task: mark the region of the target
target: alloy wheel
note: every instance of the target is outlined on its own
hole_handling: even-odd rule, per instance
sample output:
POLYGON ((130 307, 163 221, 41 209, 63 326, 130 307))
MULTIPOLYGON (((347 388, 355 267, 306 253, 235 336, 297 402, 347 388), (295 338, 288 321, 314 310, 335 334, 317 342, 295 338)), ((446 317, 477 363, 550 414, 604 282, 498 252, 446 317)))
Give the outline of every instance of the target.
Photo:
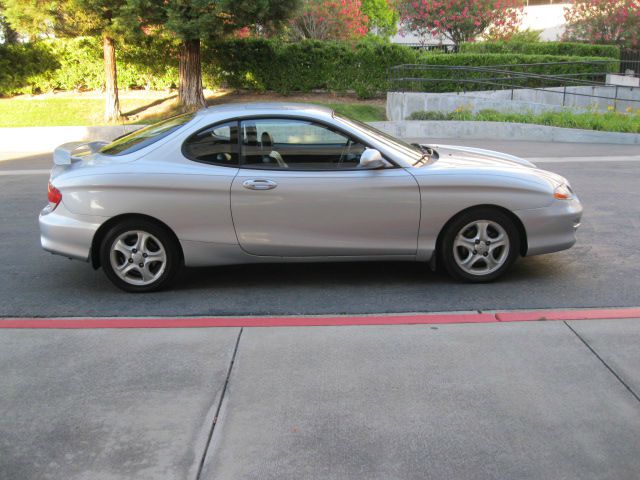
POLYGON ((506 231, 498 222, 487 220, 476 220, 465 225, 456 235, 453 244, 453 257, 459 268, 470 275, 486 275, 494 272, 504 265, 509 256, 510 242, 506 231))
POLYGON ((145 286, 154 282, 164 274, 167 263, 167 256, 165 248, 156 236, 142 230, 131 230, 118 235, 113 242, 110 249, 110 263, 115 274, 121 279, 130 285, 145 286))

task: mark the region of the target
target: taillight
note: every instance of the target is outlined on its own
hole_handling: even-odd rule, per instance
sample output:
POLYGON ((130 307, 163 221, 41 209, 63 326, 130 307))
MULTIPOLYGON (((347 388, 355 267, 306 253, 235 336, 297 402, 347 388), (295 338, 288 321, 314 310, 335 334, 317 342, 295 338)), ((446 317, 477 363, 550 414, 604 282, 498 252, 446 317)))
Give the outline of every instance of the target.
POLYGON ((49 182, 48 187, 48 200, 51 208, 50 209, 51 211, 55 209, 62 200, 62 195, 60 191, 49 182))

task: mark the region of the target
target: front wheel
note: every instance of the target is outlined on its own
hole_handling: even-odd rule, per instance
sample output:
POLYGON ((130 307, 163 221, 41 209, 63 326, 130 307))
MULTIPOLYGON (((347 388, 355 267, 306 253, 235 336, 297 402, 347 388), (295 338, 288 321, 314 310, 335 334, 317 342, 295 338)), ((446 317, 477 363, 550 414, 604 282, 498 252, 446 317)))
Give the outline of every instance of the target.
POLYGON ((511 218, 506 214, 498 210, 490 209, 478 209, 459 215, 448 227, 444 234, 442 245, 442 260, 447 271, 454 278, 471 282, 486 282, 494 280, 503 274, 511 265, 519 255, 520 247, 520 240, 518 230, 511 218))
POLYGON ((176 240, 163 228, 150 221, 140 219, 121 222, 109 230, 103 239, 100 250, 101 264, 107 276, 114 285, 128 292, 147 292, 157 290, 167 285, 175 276, 181 264, 179 250, 176 240))

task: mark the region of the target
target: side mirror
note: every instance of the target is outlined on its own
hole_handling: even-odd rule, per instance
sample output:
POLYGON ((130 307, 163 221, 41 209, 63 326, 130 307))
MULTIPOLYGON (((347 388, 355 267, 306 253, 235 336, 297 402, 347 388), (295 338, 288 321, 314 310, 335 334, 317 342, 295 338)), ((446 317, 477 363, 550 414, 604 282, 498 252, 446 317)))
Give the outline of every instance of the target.
POLYGON ((373 169, 383 168, 389 166, 389 163, 383 159, 381 154, 377 149, 366 148, 363 152, 360 157, 359 166, 360 168, 373 169))

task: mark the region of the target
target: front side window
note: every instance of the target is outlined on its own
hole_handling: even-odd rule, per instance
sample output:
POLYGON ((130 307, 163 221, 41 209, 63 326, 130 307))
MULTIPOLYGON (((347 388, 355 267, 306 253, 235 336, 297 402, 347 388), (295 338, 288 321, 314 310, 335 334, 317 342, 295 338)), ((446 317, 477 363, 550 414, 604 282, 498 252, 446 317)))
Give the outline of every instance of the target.
POLYGON ((240 130, 242 163, 244 167, 266 169, 323 170, 354 169, 358 167, 361 155, 365 148, 362 144, 342 133, 320 124, 305 120, 275 118, 246 120, 241 122, 240 130))
POLYGON ((410 144, 371 126, 365 123, 334 113, 334 117, 352 128, 365 134, 366 135, 375 137, 377 141, 383 144, 388 148, 393 150, 398 153, 403 155, 412 165, 419 163, 424 157, 424 153, 418 145, 414 144, 410 144))
POLYGON ((211 126, 199 131, 187 139, 183 146, 183 154, 188 158, 192 160, 226 166, 238 166, 238 147, 237 122, 229 122, 227 123, 211 126))
POLYGON ((108 155, 123 155, 132 153, 154 143, 175 131, 187 123, 196 115, 192 113, 175 116, 152 125, 147 126, 127 135, 121 137, 100 149, 100 153, 108 155))

